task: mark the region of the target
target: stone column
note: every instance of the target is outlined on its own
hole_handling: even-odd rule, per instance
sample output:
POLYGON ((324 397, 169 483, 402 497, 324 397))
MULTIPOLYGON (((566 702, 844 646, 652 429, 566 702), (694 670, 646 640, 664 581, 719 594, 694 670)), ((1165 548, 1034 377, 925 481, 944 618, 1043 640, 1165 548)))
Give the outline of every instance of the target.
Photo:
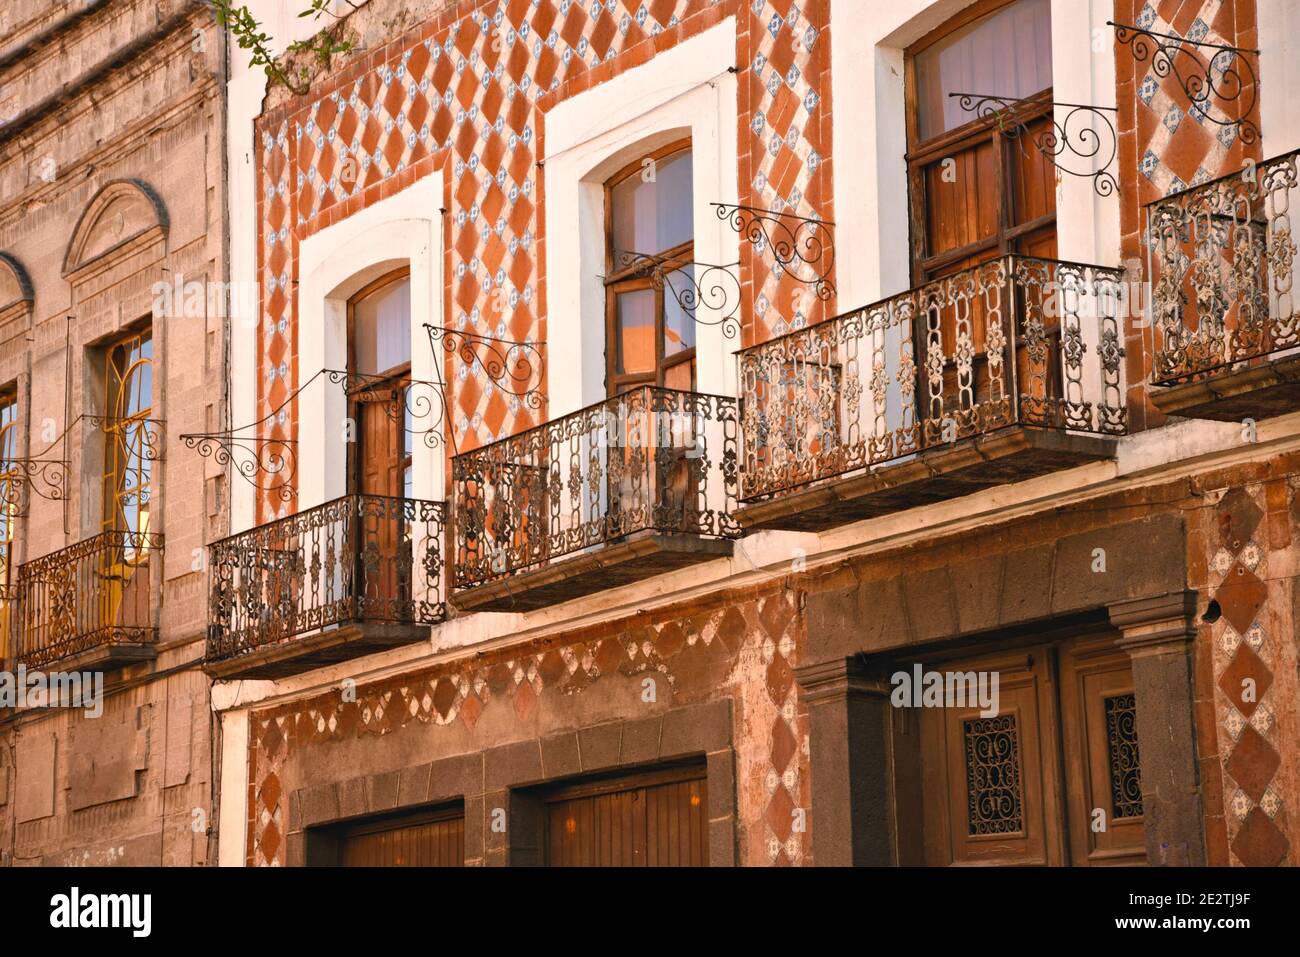
POLYGON ((1135 689, 1137 730, 1148 863, 1152 865, 1206 865, 1203 809, 1196 757, 1193 642, 1196 636, 1197 594, 1193 591, 1183 591, 1109 605, 1110 621, 1123 635, 1116 643, 1130 655, 1135 689))
POLYGON ((856 657, 803 666, 794 672, 809 713, 812 809, 813 853, 815 865, 827 866, 886 865, 895 863, 891 792, 889 685, 869 672, 856 657))

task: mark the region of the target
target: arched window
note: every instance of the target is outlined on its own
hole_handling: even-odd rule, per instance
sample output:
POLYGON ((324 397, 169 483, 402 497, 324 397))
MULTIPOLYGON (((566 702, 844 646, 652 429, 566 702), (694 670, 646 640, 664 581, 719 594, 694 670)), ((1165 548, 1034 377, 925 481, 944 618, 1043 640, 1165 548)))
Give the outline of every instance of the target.
POLYGON ((404 267, 370 283, 349 300, 348 331, 348 370, 353 373, 352 414, 357 430, 351 470, 353 490, 364 494, 413 498, 409 411, 405 405, 405 385, 409 379, 411 356, 411 289, 409 269, 404 267))
POLYGON ((683 310, 673 292, 693 288, 693 217, 692 156, 689 143, 678 143, 651 153, 624 168, 606 184, 606 209, 607 394, 612 396, 640 385, 657 385, 691 392, 695 385, 695 333, 693 316, 683 310), (661 283, 654 281, 655 272, 666 279, 661 283))
POLYGON ((976 4, 907 49, 909 174, 912 211, 912 279, 917 285, 1009 252, 1053 258, 1056 254, 1055 169, 1033 144, 1034 136, 1049 129, 1052 122, 1051 0, 987 0, 976 4), (1029 98, 1014 118, 1028 129, 1018 137, 1009 136, 996 119, 979 119, 963 109, 952 93, 987 95, 1013 100, 1029 98))

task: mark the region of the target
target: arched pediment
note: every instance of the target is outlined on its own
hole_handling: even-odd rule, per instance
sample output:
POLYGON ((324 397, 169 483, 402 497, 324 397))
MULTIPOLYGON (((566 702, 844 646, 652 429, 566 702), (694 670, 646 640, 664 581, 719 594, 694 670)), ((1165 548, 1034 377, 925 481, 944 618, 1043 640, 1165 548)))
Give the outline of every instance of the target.
POLYGON ((153 231, 165 231, 168 224, 165 209, 159 197, 143 182, 131 179, 120 179, 106 184, 93 198, 80 217, 65 257, 63 275, 68 276, 137 238, 153 231))
POLYGON ((17 259, 8 253, 0 252, 0 314, 8 313, 13 307, 20 305, 30 305, 34 298, 34 291, 29 277, 25 269, 17 259))

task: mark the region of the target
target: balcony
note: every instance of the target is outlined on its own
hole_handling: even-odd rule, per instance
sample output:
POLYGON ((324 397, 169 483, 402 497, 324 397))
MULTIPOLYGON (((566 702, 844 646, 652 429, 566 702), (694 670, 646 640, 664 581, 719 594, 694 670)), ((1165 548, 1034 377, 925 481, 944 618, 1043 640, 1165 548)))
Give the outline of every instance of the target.
POLYGON ((106 670, 154 658, 157 632, 154 616, 156 590, 153 583, 163 542, 162 535, 125 531, 106 531, 68 547, 19 566, 16 661, 31 670, 106 670))
POLYGON ((455 561, 453 604, 462 609, 512 611, 535 609, 729 554, 738 529, 732 518, 737 485, 738 407, 733 398, 642 386, 580 411, 454 458, 455 561))
POLYGON ((735 517, 743 527, 813 531, 961 496, 983 489, 1111 457, 1127 425, 1119 323, 1123 274, 1117 269, 1010 255, 974 266, 875 304, 739 352, 744 438, 741 502, 735 517))
POLYGON ((1297 206, 1297 150, 1147 205, 1148 269, 1154 342, 1151 400, 1165 414, 1232 421, 1273 416, 1300 409, 1300 317, 1296 313, 1297 251, 1290 207, 1297 206))
POLYGON ((441 550, 445 513, 442 502, 352 494, 209 545, 210 583, 209 632, 204 670, 219 678, 278 678, 429 638, 429 626, 445 619, 441 550))

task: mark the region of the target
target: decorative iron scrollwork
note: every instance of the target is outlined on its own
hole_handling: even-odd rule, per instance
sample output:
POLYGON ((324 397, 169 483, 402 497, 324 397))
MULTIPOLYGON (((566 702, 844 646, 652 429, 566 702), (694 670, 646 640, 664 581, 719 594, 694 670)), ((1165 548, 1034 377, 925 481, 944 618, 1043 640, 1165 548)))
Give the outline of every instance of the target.
POLYGON ((353 493, 227 538, 209 545, 210 585, 207 660, 226 661, 339 623, 360 621, 404 625, 433 624, 446 618, 442 579, 442 550, 446 513, 443 502, 353 493))
POLYGON ((541 344, 500 338, 466 329, 457 329, 425 323, 424 327, 429 337, 431 348, 437 351, 436 344, 440 342, 446 354, 457 354, 467 366, 480 368, 495 386, 510 395, 518 398, 530 409, 540 409, 547 398, 540 388, 545 374, 545 361, 541 344))
POLYGON ((835 286, 830 277, 835 263, 834 223, 775 210, 734 204, 712 203, 719 220, 729 222, 733 230, 761 253, 770 249, 774 258, 776 270, 802 283, 813 287, 819 300, 828 302, 835 294, 835 286))
POLYGON ((1118 188, 1118 181, 1110 169, 1117 157, 1118 141, 1115 125, 1107 114, 1117 112, 1116 108, 1042 100, 1033 97, 1017 99, 984 94, 955 92, 948 95, 957 98, 961 109, 975 114, 980 119, 995 119, 1002 133, 1024 145, 1029 142, 1057 169, 1069 175, 1093 180, 1094 191, 1100 196, 1111 196, 1118 188), (1050 110, 1051 126, 1032 133, 1024 116, 1024 107, 1029 104, 1047 105, 1050 110), (1061 163, 1067 156, 1089 161, 1101 160, 1100 166, 1092 170, 1074 169, 1061 163), (1056 120, 1055 111, 1059 107, 1066 111, 1062 119, 1056 120))
POLYGON ((1189 112, 1199 119, 1205 119, 1222 127, 1235 128, 1243 143, 1252 144, 1259 140, 1260 132, 1256 124, 1247 117, 1256 110, 1258 99, 1258 76, 1249 56, 1258 57, 1261 51, 1190 39, 1107 20, 1115 29, 1118 42, 1129 47, 1136 62, 1150 61, 1155 76, 1162 78, 1174 76, 1191 103, 1189 112), (1226 106, 1240 102, 1237 119, 1228 118, 1226 106), (1212 109, 1216 101, 1224 107, 1224 118, 1216 117, 1212 109), (1216 51, 1206 57, 1193 48, 1216 51))
POLYGON ((119 436, 119 440, 132 446, 130 451, 143 461, 153 462, 161 461, 162 454, 161 432, 163 424, 162 420, 145 418, 85 415, 84 417, 93 427, 106 434, 119 436))
POLYGON ((970 836, 981 836, 1018 833, 1024 830, 1020 758, 1017 723, 1015 715, 1002 715, 992 718, 980 718, 963 721, 963 733, 965 748, 968 815, 968 832, 970 836))
POLYGON ((340 370, 322 369, 291 393, 275 410, 252 423, 219 432, 181 434, 178 439, 188 448, 222 466, 230 465, 236 474, 260 491, 267 492, 287 503, 296 495, 297 440, 265 435, 274 423, 283 421, 285 411, 315 382, 341 387, 351 401, 381 403, 387 415, 409 435, 418 436, 428 448, 439 448, 445 405, 442 383, 403 377, 385 377, 340 370))
POLYGON ((677 259, 630 251, 619 251, 616 260, 619 270, 632 270, 630 275, 648 277, 652 287, 658 291, 668 290, 684 313, 700 324, 720 326, 724 336, 734 340, 739 334, 739 324, 736 318, 741 302, 741 287, 738 275, 739 262, 728 265, 717 265, 677 259), (709 312, 718 314, 716 319, 702 318, 698 311, 701 306, 709 312))
POLYGON ((442 383, 405 377, 395 377, 326 369, 321 373, 330 384, 341 386, 351 402, 380 404, 389 418, 410 436, 417 437, 429 448, 439 448, 442 443, 441 427, 445 412, 446 402, 442 383))
POLYGON ((220 467, 230 465, 239 476, 260 490, 273 492, 283 501, 289 501, 294 495, 292 479, 296 474, 296 441, 276 438, 261 438, 254 435, 237 435, 232 432, 181 434, 180 439, 187 448, 197 451, 203 458, 212 458, 220 467), (278 476, 282 476, 288 481, 276 482, 278 476))
POLYGON ((67 436, 78 423, 85 423, 101 432, 129 445, 125 450, 142 462, 156 462, 162 459, 161 431, 164 424, 161 420, 146 418, 125 418, 80 414, 36 456, 0 459, 0 508, 9 509, 13 515, 26 514, 31 493, 50 502, 67 500, 72 463, 67 455, 67 436), (50 457, 56 446, 62 449, 58 457, 50 457))
POLYGON ((1136 729, 1136 714, 1135 693, 1128 693, 1104 698, 1113 820, 1118 820, 1143 816, 1143 805, 1140 776, 1139 744, 1136 729))
POLYGON ((33 458, 13 458, 0 461, 0 507, 10 510, 13 515, 26 514, 29 492, 50 501, 66 500, 70 469, 68 461, 61 459, 33 458))
POLYGON ((453 457, 455 555, 452 567, 454 587, 465 589, 504 579, 590 547, 612 543, 644 530, 709 538, 739 537, 740 529, 733 516, 738 478, 739 405, 733 398, 640 385, 597 404, 453 457))
POLYGON ((847 473, 869 469, 1015 425, 1088 432, 1104 437, 1126 434, 1127 405, 1122 376, 1121 291, 1125 274, 1119 269, 1009 255, 981 263, 862 308, 740 350, 737 360, 742 419, 741 502, 748 504, 847 473))

